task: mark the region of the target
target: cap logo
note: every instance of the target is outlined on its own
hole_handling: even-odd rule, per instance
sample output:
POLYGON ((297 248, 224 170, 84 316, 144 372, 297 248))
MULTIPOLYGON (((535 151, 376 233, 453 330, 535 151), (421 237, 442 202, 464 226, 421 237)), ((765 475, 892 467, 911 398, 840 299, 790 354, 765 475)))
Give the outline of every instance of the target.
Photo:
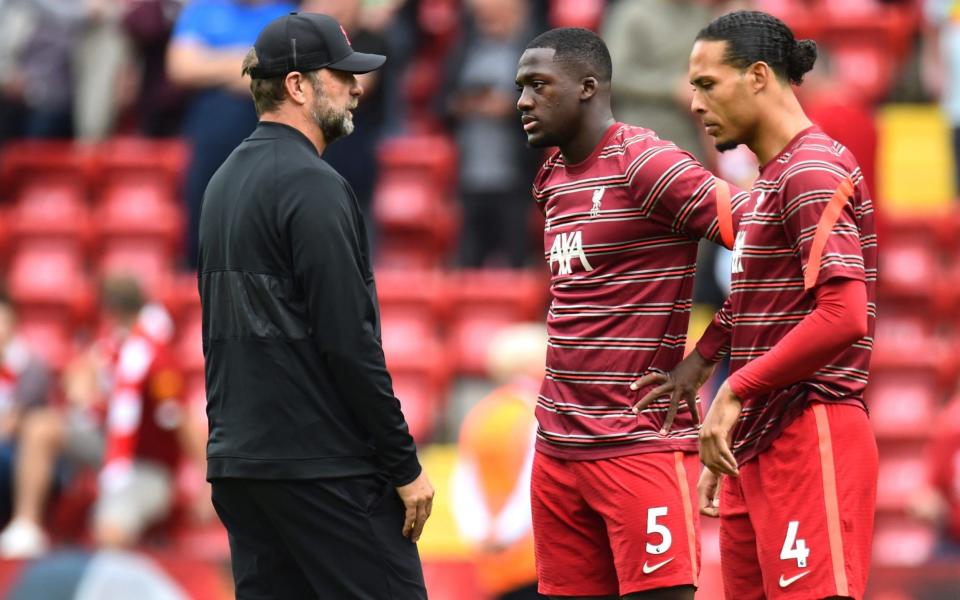
POLYGON ((352 44, 346 31, 342 25, 340 25, 340 29, 343 34, 346 41, 348 45, 352 48, 352 44))

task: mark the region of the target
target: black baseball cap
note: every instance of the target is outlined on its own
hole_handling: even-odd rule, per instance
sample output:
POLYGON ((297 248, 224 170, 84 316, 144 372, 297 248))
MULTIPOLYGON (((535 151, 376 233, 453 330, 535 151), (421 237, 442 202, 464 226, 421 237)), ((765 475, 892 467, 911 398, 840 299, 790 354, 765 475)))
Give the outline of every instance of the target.
POLYGON ((383 55, 354 52, 345 30, 336 20, 327 15, 315 13, 292 13, 273 20, 260 33, 254 45, 259 65, 250 70, 251 78, 258 79, 281 77, 293 71, 305 72, 326 68, 353 73, 366 73, 380 68, 387 59, 383 55))

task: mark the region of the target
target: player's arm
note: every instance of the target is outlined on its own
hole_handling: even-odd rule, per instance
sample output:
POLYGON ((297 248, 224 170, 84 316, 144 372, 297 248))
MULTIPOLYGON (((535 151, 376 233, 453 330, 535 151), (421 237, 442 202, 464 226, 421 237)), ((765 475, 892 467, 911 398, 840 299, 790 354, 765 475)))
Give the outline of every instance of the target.
POLYGON ((716 364, 729 352, 732 329, 732 320, 730 314, 730 303, 729 298, 714 317, 694 349, 669 373, 648 373, 631 384, 631 390, 636 391, 654 385, 632 409, 637 414, 658 398, 669 395, 671 400, 667 415, 661 429, 661 434, 666 435, 669 431, 682 400, 687 406, 696 425, 700 420, 696 402, 698 392, 712 373, 716 364))
POLYGON ((378 459, 397 487, 412 482, 421 472, 413 439, 410 434, 398 400, 394 395, 377 328, 377 307, 369 289, 361 249, 355 202, 344 184, 332 174, 310 172, 293 173, 286 185, 294 186, 282 210, 281 220, 287 232, 295 273, 306 293, 314 339, 323 357, 325 369, 332 379, 340 396, 348 403, 359 421, 374 440, 378 459))
POLYGON ((319 348, 325 368, 338 392, 374 442, 377 459, 392 482, 406 508, 402 533, 416 543, 431 512, 434 491, 417 458, 415 445, 392 387, 379 336, 377 307, 368 287, 367 273, 361 252, 359 214, 355 200, 339 178, 321 172, 291 173, 289 184, 294 186, 285 202, 281 219, 285 224, 296 276, 305 289, 315 341, 319 348))
POLYGON ((650 210, 654 218, 675 234, 693 240, 706 239, 732 250, 736 232, 749 204, 749 194, 714 175, 700 164, 692 155, 674 146, 668 146, 658 150, 653 156, 645 157, 642 153, 636 160, 643 161, 631 184, 631 192, 639 206, 650 210))
POLYGON ((227 48, 215 48, 206 41, 203 7, 188 2, 179 15, 168 47, 166 61, 168 78, 175 84, 190 88, 215 87, 226 87, 239 92, 248 91, 249 81, 241 73, 241 66, 248 49, 239 47, 227 48))

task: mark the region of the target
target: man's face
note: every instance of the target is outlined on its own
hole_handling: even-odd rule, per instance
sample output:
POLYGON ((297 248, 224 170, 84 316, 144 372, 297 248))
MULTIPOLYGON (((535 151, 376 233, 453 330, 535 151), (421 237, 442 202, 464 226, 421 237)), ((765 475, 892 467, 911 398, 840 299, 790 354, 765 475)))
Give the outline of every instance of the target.
POLYGON ((723 62, 727 42, 699 40, 694 44, 689 61, 689 78, 694 90, 690 109, 702 119, 708 135, 714 138, 717 149, 721 152, 732 149, 748 140, 755 126, 757 109, 755 98, 749 91, 744 71, 723 62))
POLYGON ((352 110, 356 108, 359 98, 363 91, 356 78, 352 73, 327 69, 322 69, 316 72, 316 78, 307 77, 312 86, 313 96, 310 106, 310 114, 323 133, 325 142, 329 144, 352 133, 354 129, 352 110))
POLYGON ((551 48, 532 48, 525 51, 519 60, 516 82, 520 96, 516 105, 521 114, 521 121, 530 146, 538 148, 562 146, 576 134, 581 116, 580 86, 574 75, 553 60, 555 50, 551 48))

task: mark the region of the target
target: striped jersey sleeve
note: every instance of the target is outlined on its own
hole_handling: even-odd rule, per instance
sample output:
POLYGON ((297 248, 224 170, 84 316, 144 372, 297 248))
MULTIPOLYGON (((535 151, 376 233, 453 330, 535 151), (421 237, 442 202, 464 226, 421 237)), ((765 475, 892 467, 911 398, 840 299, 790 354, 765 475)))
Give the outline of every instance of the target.
POLYGON ((808 161, 798 165, 796 174, 788 179, 784 187, 783 226, 801 263, 806 290, 835 277, 865 280, 864 258, 861 249, 861 234, 855 213, 854 200, 854 185, 849 174, 836 165, 818 161, 808 161))

